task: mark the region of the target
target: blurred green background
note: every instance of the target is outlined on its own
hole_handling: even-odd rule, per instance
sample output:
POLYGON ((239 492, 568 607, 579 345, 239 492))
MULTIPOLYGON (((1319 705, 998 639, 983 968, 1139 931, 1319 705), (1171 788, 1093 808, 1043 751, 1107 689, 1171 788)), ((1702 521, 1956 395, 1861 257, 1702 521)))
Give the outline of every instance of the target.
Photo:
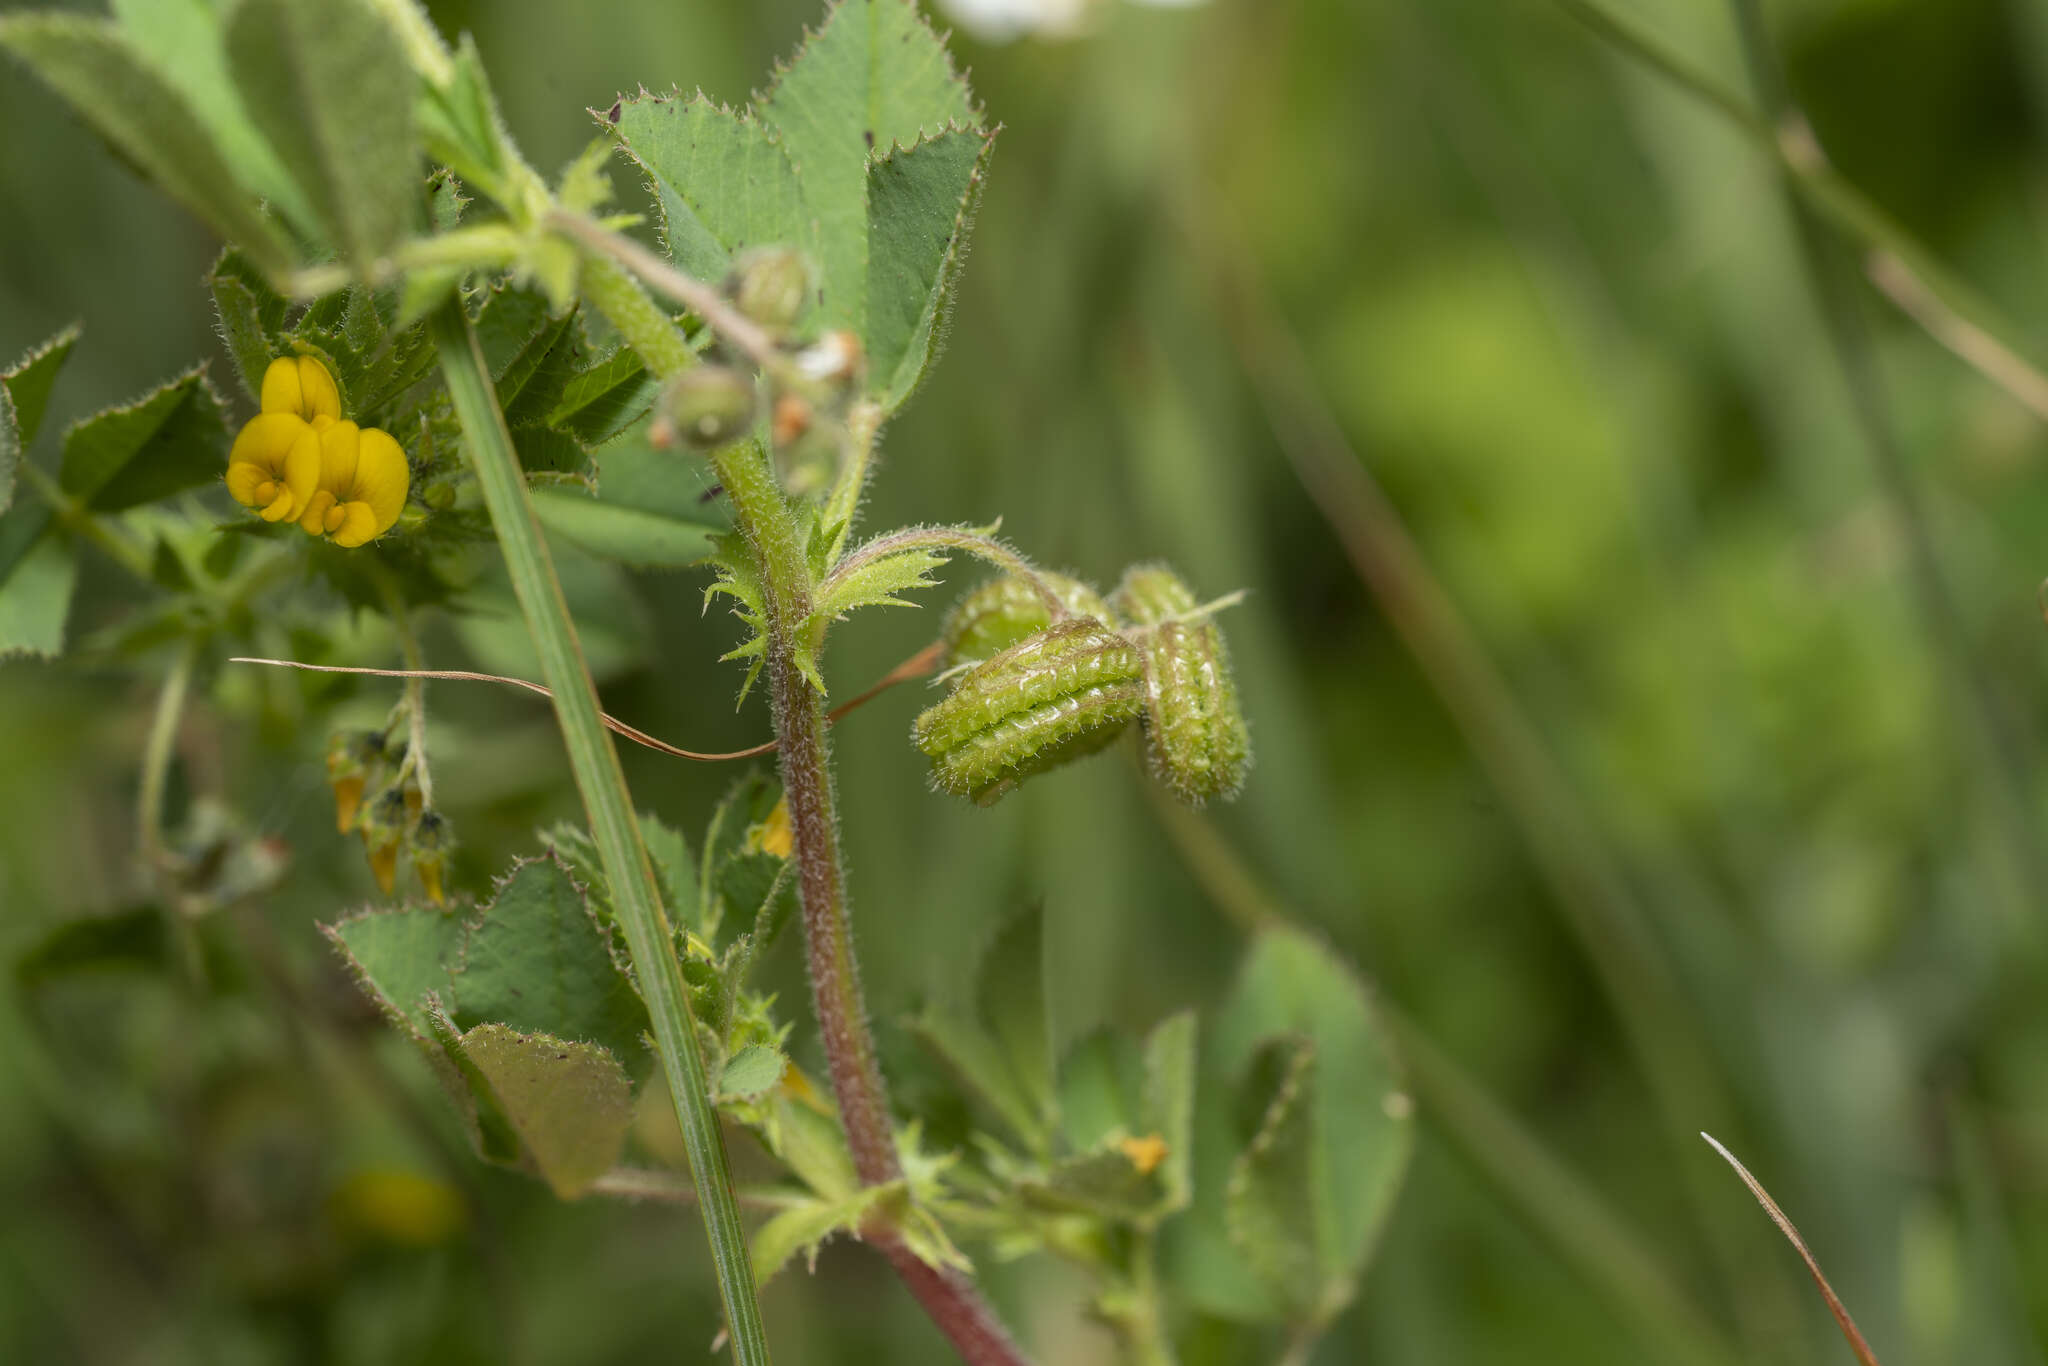
MULTIPOLYGON (((888 437, 870 522, 994 519, 1034 557, 1108 583, 1132 560, 1168 557, 1205 593, 1251 589, 1227 620, 1258 752, 1247 793, 1186 838, 1237 853, 1272 903, 1320 930, 1644 1242, 1753 1361, 1847 1361, 1791 1254, 1691 1130, 1716 1125, 1792 1213, 1886 1362, 2040 1363, 2048 1308, 2048 982, 2039 843, 2047 449, 2040 422, 1864 289, 1883 407, 1955 608, 1944 636, 1917 598, 1908 525, 1857 424, 1772 166, 1724 123, 1542 0, 1234 0, 1156 9, 1105 0, 1077 36, 954 41, 992 118, 1004 124, 946 357, 888 437), (1326 412, 1384 489, 1504 686, 1490 710, 1521 729, 1461 726, 1291 467, 1275 431, 1315 430, 1326 412), (1987 748, 1962 673, 1981 675, 2006 728, 1987 748), (1632 1048, 1631 1018, 1677 1044, 1632 1048)), ((357 847, 333 835, 311 700, 381 717, 392 692, 214 673, 180 743, 179 802, 210 793, 293 855, 284 889, 209 931, 235 949, 207 994, 147 972, 6 980, 0 1071, 0 1359, 28 1362, 634 1362, 704 1357, 717 1312, 701 1229, 687 1211, 553 1201, 542 1186, 473 1162, 416 1060, 355 1001, 314 929, 373 894, 357 847)), ((990 813, 931 795, 904 731, 921 701, 910 688, 847 720, 836 747, 866 981, 903 1108, 937 1094, 899 1023, 921 998, 951 991, 1000 916, 1035 898, 1047 905, 1062 1038, 1218 1000, 1243 942, 1213 876, 1187 863, 1123 752, 1038 782, 990 813)), ((2048 1, 1780 0, 1764 7, 1795 92, 1836 164, 2037 338, 2048 337, 2048 1)), ((1431 1116, 1363 1296, 1314 1357, 1322 1364, 1660 1361, 1667 1334, 1581 1271, 1592 1222, 1531 1220, 1548 1167, 1431 1116)), ((53 417, 84 415, 219 352, 201 279, 216 246, 12 67, 0 81, 0 357, 84 321, 53 417)), ((57 923, 135 904, 133 791, 151 681, 88 661, 0 664, 0 955, 11 963, 57 923)), ((444 31, 472 30, 534 164, 559 168, 594 134, 584 108, 673 83, 739 103, 817 15, 811 1, 582 4, 433 3, 444 31)), ((759 698, 735 715, 730 621, 700 614, 698 578, 643 576, 588 623, 610 710, 678 744, 721 750, 766 734, 759 698)), ((470 893, 575 806, 547 711, 524 698, 437 684, 431 749, 470 893)), ((773 1345, 787 1362, 944 1362, 949 1354, 874 1256, 845 1244, 765 1292, 773 1345)), ((1047 1364, 1109 1360, 1070 1275, 983 1261, 998 1298, 1047 1364)), ((1743 85, 1732 18, 1711 0, 1619 0, 1692 62, 1743 85)), ((865 616, 828 660, 839 689, 856 689, 930 638, 936 610, 865 616)), ((731 776, 636 751, 624 755, 638 799, 691 830, 731 776)), ((435 663, 519 666, 517 619, 490 613, 430 630, 435 663)), ((134 610, 130 590, 90 560, 75 639, 134 610)), ((1222 1325, 1191 1324, 1188 1364, 1258 1359, 1222 1325)), ((789 942, 776 963, 787 1018, 808 1018, 789 942)), ((388 663, 390 642, 365 630, 343 647, 355 663, 388 663)))

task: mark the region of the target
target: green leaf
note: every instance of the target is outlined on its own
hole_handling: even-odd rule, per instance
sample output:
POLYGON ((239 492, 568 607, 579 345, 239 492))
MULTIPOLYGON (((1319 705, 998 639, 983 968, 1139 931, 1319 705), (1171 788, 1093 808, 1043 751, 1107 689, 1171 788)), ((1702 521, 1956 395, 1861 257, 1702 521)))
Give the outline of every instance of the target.
POLYGON ((592 498, 572 491, 536 489, 531 496, 537 516, 548 533, 564 537, 592 555, 634 567, 649 569, 680 569, 699 564, 712 548, 715 528, 592 498))
POLYGON ((582 344, 574 310, 546 319, 497 376, 496 387, 508 427, 540 425, 549 415, 581 361, 582 344))
MULTIPOLYGON (((691 924, 697 913, 696 870, 686 839, 654 815, 643 811, 636 815, 643 844, 654 864, 666 914, 672 925, 691 924)), ((591 911, 607 927, 615 920, 611 894, 596 847, 586 830, 564 823, 540 836, 586 890, 591 911)))
POLYGON ((568 433, 540 426, 522 426, 510 430, 523 470, 530 475, 540 473, 575 476, 578 480, 587 479, 593 469, 588 449, 568 433))
POLYGON ((291 267, 291 253, 272 224, 260 214, 248 189, 237 181, 214 138, 188 102, 120 28, 110 21, 55 14, 18 14, 0 18, 0 44, 22 58, 131 164, 230 241, 242 245, 264 269, 278 275, 291 267))
POLYGON ((421 193, 412 128, 417 81, 400 41, 384 19, 361 0, 243 0, 227 21, 227 55, 244 104, 309 200, 328 237, 341 256, 361 269, 394 247, 412 227, 421 193))
POLYGON ((756 1284, 765 1284, 800 1251, 806 1255, 808 1269, 814 1271, 817 1254, 824 1242, 836 1234, 856 1232, 871 1213, 902 1189, 894 1183, 864 1187, 837 1199, 805 1201, 779 1213, 758 1229, 750 1242, 756 1284))
POLYGON ((1289 1319, 1312 1329, 1326 1324, 1351 1300, 1406 1172, 1413 1145, 1413 1125, 1401 1096, 1400 1075, 1364 985, 1338 955, 1308 933, 1271 927, 1253 943, 1231 1000, 1210 1028, 1203 1086, 1195 1102, 1194 1209, 1173 1252, 1174 1275, 1194 1303, 1221 1316, 1242 1319, 1289 1319), (1299 1260, 1300 1246, 1276 1244, 1266 1233, 1295 1219, 1297 1207, 1308 1212, 1291 1226, 1313 1258, 1308 1272, 1280 1271, 1299 1260), (1245 1156, 1245 1128, 1233 1119, 1232 1093, 1257 1129, 1249 1139, 1258 1156, 1245 1156), (1296 1060, 1303 1046, 1312 1053, 1312 1063, 1296 1060), (1308 1191, 1297 1202, 1290 1182, 1308 1191))
POLYGON ((689 274, 707 281, 721 280, 731 268, 733 256, 750 247, 781 244, 818 255, 817 223, 808 208, 795 168, 774 133, 748 115, 715 105, 702 95, 641 95, 623 100, 614 129, 629 155, 642 168, 654 194, 669 255, 689 274))
POLYGON ((594 1042, 622 1061, 637 1064, 643 1053, 642 1035, 650 1028, 645 1008, 615 961, 606 934, 592 916, 583 895, 560 862, 545 858, 520 863, 467 934, 461 964, 453 974, 451 1016, 465 1031, 478 1023, 495 1022, 520 1030, 594 1042))
POLYGON ((779 1083, 787 1066, 787 1060, 780 1050, 767 1045, 752 1045, 736 1052, 726 1061, 716 1088, 719 1097, 755 1100, 779 1083))
POLYGON ((1193 1011, 1183 1011, 1157 1024, 1145 1040, 1144 1077, 1141 1105, 1141 1132, 1159 1137, 1167 1146, 1159 1172, 1171 1211, 1186 1208, 1192 1197, 1193 1118, 1196 1088, 1197 1022, 1193 1011))
MULTIPOLYGON (((73 324, 31 350, 12 366, 0 373, 0 384, 12 402, 21 448, 24 452, 38 434, 55 381, 80 335, 80 325, 73 324)), ((5 511, 6 499, 0 496, 0 511, 5 511)))
POLYGON ((459 1048, 487 1084, 533 1165, 561 1199, 575 1199, 616 1164, 633 1117, 631 1082, 615 1056, 600 1046, 552 1037, 544 1033, 525 1033, 490 1022, 463 1032, 459 1048))
POLYGON ((649 410, 659 390, 659 382, 651 375, 631 348, 622 346, 608 357, 573 374, 562 389, 558 403, 545 419, 547 425, 565 430, 591 446, 603 445, 630 427, 649 410))
POLYGON ((1327 1322, 1349 1299, 1355 1287, 1333 1280, 1318 1248, 1317 1228, 1324 1213, 1319 1209, 1314 1118, 1317 1095, 1314 1045, 1305 1039, 1277 1041, 1267 1046, 1275 1066, 1254 1069, 1261 1073, 1278 1072, 1251 1143, 1234 1163, 1226 1193, 1226 1217, 1231 1241, 1269 1292, 1287 1307, 1287 1317, 1298 1322, 1327 1322))
POLYGON ((64 492, 98 512, 123 510, 222 478, 229 446, 221 400, 200 366, 128 405, 104 411, 73 426, 65 433, 60 480, 64 492))
POLYGON ((113 0, 112 9, 136 48, 149 59, 155 70, 184 96, 196 118, 207 128, 238 181, 275 205, 303 230, 317 226, 307 203, 267 141, 250 120, 237 91, 229 79, 219 13, 221 6, 208 0, 113 0))
POLYGON ((69 607, 78 572, 76 549, 67 538, 42 536, 50 521, 46 510, 22 507, 0 522, 0 573, 0 659, 14 653, 53 656, 62 652, 69 607), (9 542, 28 541, 18 551, 10 550, 9 542))
POLYGON ((871 388, 881 393, 884 408, 893 409, 908 398, 937 354, 949 315, 952 290, 964 253, 968 229, 995 136, 970 128, 952 128, 879 156, 870 168, 868 194, 868 270, 866 336, 871 388))
POLYGON ((944 46, 909 0, 841 0, 777 78, 757 112, 775 130, 790 161, 800 168, 805 201, 818 223, 820 262, 824 279, 821 311, 828 325, 849 327, 866 337, 869 253, 868 172, 870 158, 955 126, 972 127, 979 121, 966 84, 954 71, 944 46))
POLYGON ((14 403, 5 385, 0 385, 0 514, 4 514, 12 504, 25 443, 22 438, 14 403))
POLYGON ((233 362, 245 393, 253 401, 260 401, 263 376, 277 353, 272 338, 283 330, 288 302, 272 288, 241 250, 228 247, 217 260, 208 278, 215 305, 218 332, 233 362))
POLYGON ((510 149, 486 75, 472 38, 465 32, 454 56, 452 77, 443 88, 421 83, 417 114, 422 140, 432 160, 449 166, 456 174, 494 198, 506 191, 506 176, 517 155, 510 149))
POLYGON ((423 1041, 433 1036, 427 1008, 430 993, 447 1006, 454 1000, 450 968, 457 961, 465 931, 460 915, 435 909, 371 910, 322 927, 322 932, 335 945, 358 982, 395 1023, 423 1041))

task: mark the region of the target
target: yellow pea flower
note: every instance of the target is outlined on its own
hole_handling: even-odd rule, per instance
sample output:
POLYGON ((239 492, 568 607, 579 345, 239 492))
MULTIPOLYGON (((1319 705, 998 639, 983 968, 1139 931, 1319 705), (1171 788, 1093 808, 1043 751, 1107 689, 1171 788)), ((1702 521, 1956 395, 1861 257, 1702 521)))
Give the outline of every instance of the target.
POLYGON ((340 400, 337 385, 322 363, 310 356, 278 358, 267 368, 261 387, 261 414, 243 427, 230 452, 227 480, 231 496, 273 522, 299 519, 319 483, 321 455, 316 433, 340 419, 340 400))
POLYGON ((317 488, 321 469, 321 451, 316 429, 295 413, 263 413, 244 426, 231 448, 227 477, 229 492, 239 502, 258 511, 267 521, 276 522, 297 518, 317 488))
POLYGON ((278 358, 267 368, 261 387, 261 409, 264 414, 289 413, 317 426, 323 417, 329 421, 339 421, 341 417, 340 399, 336 383, 323 364, 312 356, 278 358))
POLYGON ((346 420, 317 425, 318 475, 296 519, 309 535, 329 537, 338 547, 353 548, 375 539, 395 524, 404 506, 409 487, 410 469, 403 450, 389 434, 377 428, 362 428, 346 420))

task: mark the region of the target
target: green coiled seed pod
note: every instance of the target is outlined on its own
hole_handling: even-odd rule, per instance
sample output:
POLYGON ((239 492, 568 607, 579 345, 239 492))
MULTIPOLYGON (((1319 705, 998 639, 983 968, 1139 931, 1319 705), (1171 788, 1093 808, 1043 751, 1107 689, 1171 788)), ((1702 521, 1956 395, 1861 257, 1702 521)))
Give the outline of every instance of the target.
POLYGON ((934 785, 985 806, 994 803, 1024 780, 1100 750, 1113 743, 1144 709, 1144 667, 1136 650, 1119 634, 1092 617, 1069 617, 1017 643, 966 672, 948 697, 919 716, 913 726, 913 740, 932 762, 934 785))
POLYGON ((1181 620, 1198 605, 1192 591, 1169 567, 1147 564, 1129 570, 1110 601, 1144 660, 1146 704, 1143 726, 1148 763, 1156 777, 1184 802, 1197 807, 1212 799, 1234 797, 1242 785, 1250 757, 1249 738, 1224 640, 1213 620, 1181 620))
MULTIPOLYGON (((1051 612, 1038 590, 1020 575, 1006 575, 985 582, 963 597, 947 615, 940 634, 947 647, 947 667, 988 659, 1051 624, 1051 612)), ((1106 600, 1092 585, 1065 575, 1043 571, 1040 575, 1071 614, 1107 622, 1111 613, 1106 600)))

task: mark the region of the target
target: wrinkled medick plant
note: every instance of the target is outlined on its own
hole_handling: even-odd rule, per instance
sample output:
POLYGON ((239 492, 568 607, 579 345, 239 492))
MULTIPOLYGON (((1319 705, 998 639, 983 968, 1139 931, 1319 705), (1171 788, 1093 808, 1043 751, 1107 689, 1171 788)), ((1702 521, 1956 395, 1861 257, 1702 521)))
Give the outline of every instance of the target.
POLYGON ((141 771, 144 869, 189 929, 286 876, 274 842, 231 817, 165 830, 163 794, 181 714, 195 699, 285 735, 322 735, 339 832, 360 837, 381 902, 324 927, 348 968, 445 1087, 480 1157, 530 1172, 559 1196, 692 1197, 707 1227, 735 1359, 769 1360, 755 1285, 840 1233, 878 1249, 966 1361, 1026 1359, 981 1295, 975 1257, 1051 1253, 1092 1277, 1092 1308, 1134 1363, 1173 1361, 1176 1332, 1227 1319, 1248 1361, 1284 1342, 1295 1360, 1349 1302, 1408 1155, 1406 1112, 1359 983, 1308 936, 1275 929, 1256 938, 1237 989, 1201 1032, 1186 1011, 1133 1038, 1102 1031, 1052 1056, 1036 911, 992 928, 972 1010, 926 1010, 910 1032, 954 1074, 972 1140, 942 1152, 891 1102, 859 985, 828 745, 827 709, 826 638, 860 607, 907 604, 955 556, 983 558, 999 573, 959 599, 936 640, 883 683, 939 672, 944 694, 911 728, 937 789, 983 804, 1120 742, 1171 796, 1192 807, 1238 793, 1251 751, 1218 611, 1166 566, 1132 567, 1112 593, 1037 567, 985 527, 918 527, 854 536, 882 427, 925 378, 942 335, 994 137, 940 40, 908 0, 838 0, 748 110, 646 91, 599 105, 591 146, 551 185, 508 138, 474 44, 448 45, 413 0, 261 0, 154 7, 133 2, 114 20, 19 12, 0 18, 0 40, 127 160, 227 241, 207 283, 242 408, 239 427, 204 366, 64 432, 53 460, 33 449, 52 386, 78 335, 67 331, 0 374, 0 652, 60 653, 80 555, 105 554, 152 604, 88 643, 98 654, 167 662, 141 771), (599 712, 575 627, 626 590, 621 569, 707 566, 741 626, 742 700, 764 679, 779 774, 739 778, 692 842, 667 820, 635 811, 606 729, 699 760, 599 712), (493 676, 427 669, 416 619, 471 608, 495 559, 534 645, 552 699, 587 820, 553 828, 487 887, 461 865, 428 768, 425 680, 493 676), (823 1076, 807 1076, 752 969, 792 920, 801 920, 823 1076), (381 723, 313 687, 281 697, 256 664, 392 673, 405 681, 381 723), (621 158, 647 182, 659 251, 605 208, 621 158), (746 1131, 779 1175, 746 1196, 767 1218, 743 1222, 725 1143, 746 1131), (401 668, 338 656, 388 639, 401 668))

